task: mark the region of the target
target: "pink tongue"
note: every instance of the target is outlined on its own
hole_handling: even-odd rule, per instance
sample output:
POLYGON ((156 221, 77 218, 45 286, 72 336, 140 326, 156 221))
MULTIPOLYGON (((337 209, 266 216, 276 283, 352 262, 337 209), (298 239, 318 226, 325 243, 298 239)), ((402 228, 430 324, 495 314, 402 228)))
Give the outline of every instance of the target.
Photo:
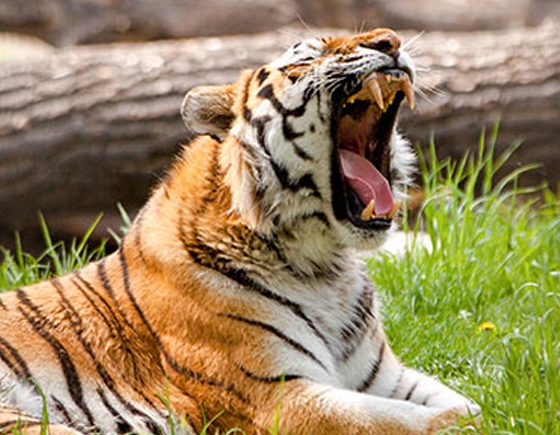
POLYGON ((343 174, 353 190, 357 193, 364 205, 368 205, 371 200, 375 199, 375 215, 386 215, 393 209, 394 201, 388 181, 374 165, 366 159, 355 153, 347 150, 339 150, 343 174))

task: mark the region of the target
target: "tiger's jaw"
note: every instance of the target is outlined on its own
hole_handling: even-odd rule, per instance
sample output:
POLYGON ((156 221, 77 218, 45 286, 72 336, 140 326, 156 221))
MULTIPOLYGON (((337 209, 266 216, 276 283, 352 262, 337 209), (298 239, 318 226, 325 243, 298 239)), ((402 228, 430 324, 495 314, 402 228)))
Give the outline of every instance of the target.
POLYGON ((405 99, 412 109, 414 105, 414 96, 411 83, 411 72, 395 68, 374 72, 366 76, 357 87, 345 94, 333 96, 333 108, 331 126, 331 134, 334 145, 334 151, 332 155, 332 175, 331 179, 333 212, 337 220, 346 222, 366 237, 389 229, 400 207, 400 202, 394 198, 391 176, 391 144, 394 138, 396 121, 402 103, 405 99))

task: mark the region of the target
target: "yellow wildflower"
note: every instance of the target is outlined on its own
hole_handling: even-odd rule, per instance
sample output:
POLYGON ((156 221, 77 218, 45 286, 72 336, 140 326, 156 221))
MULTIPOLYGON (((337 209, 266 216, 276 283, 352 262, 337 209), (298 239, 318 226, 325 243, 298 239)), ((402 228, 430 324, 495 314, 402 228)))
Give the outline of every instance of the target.
POLYGON ((495 324, 489 321, 484 321, 486 322, 482 322, 478 327, 478 330, 483 331, 495 330, 496 328, 495 324))

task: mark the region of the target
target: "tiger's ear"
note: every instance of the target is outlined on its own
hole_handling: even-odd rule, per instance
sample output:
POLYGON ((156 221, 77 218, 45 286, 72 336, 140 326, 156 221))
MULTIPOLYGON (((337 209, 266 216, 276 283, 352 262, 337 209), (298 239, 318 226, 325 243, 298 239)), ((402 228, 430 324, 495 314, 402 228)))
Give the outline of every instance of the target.
POLYGON ((184 98, 181 109, 181 114, 184 122, 188 129, 197 134, 206 134, 224 139, 235 117, 232 106, 233 106, 235 99, 234 85, 226 85, 222 86, 202 86, 191 89, 184 98))

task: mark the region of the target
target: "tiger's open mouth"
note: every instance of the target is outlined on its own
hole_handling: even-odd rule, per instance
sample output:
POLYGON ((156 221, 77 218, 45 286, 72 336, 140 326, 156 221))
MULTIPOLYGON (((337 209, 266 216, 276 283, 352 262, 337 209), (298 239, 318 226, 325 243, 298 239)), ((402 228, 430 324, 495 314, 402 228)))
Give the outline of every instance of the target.
POLYGON ((402 101, 406 99, 410 107, 414 108, 414 93, 412 88, 410 74, 400 69, 388 69, 370 74, 357 87, 347 94, 336 97, 334 103, 332 136, 336 146, 333 155, 333 205, 335 216, 340 220, 347 219, 356 227, 374 230, 387 229, 400 207, 400 202, 394 199, 391 186, 390 143, 397 117, 402 101))

